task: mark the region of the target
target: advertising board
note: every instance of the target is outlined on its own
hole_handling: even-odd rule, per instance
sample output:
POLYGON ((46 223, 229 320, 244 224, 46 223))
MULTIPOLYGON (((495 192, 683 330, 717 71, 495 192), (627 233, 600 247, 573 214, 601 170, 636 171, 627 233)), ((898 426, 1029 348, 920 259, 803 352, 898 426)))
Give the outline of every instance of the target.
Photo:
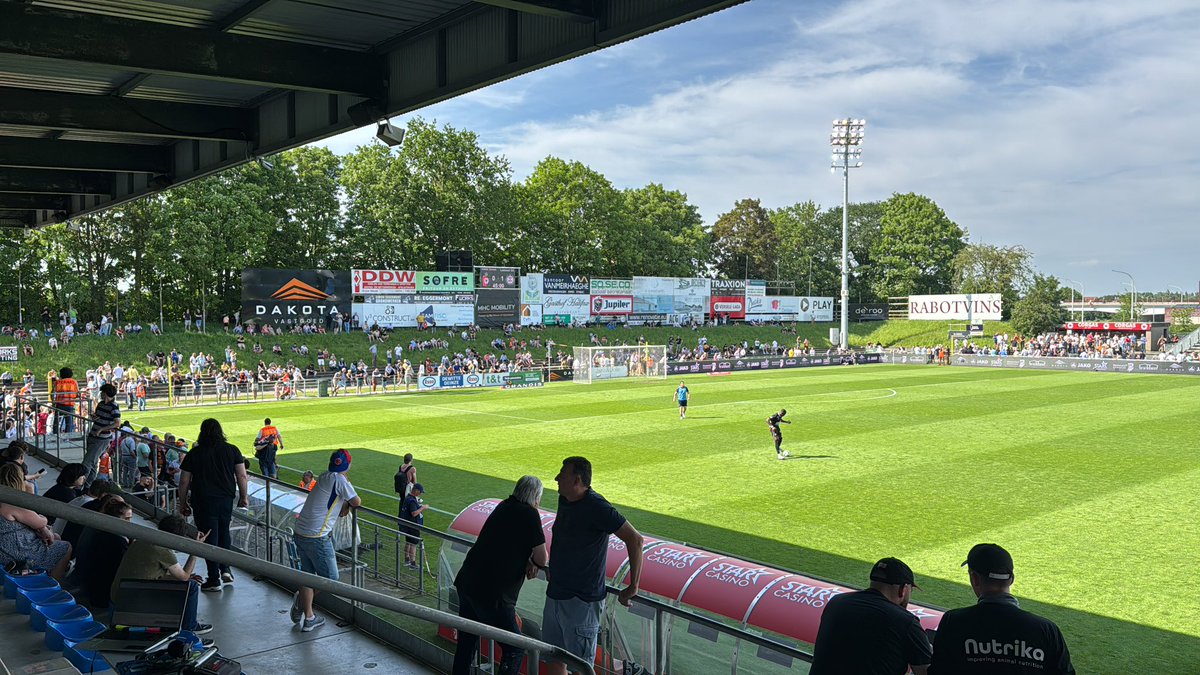
POLYGON ((541 373, 537 371, 521 371, 506 374, 505 379, 504 388, 508 389, 517 388, 542 387, 543 383, 541 373))
POLYGON ((19 350, 17 345, 6 345, 4 346, 0 346, 0 361, 7 362, 13 362, 18 361, 19 355, 19 350))
POLYGON ((1085 322, 1069 322, 1064 324, 1064 329, 1072 331, 1101 331, 1124 332, 1146 332, 1152 330, 1153 324, 1146 322, 1112 322, 1089 321, 1085 322))
POLYGON ((536 326, 543 325, 543 310, 541 304, 521 304, 520 315, 520 322, 522 326, 536 326))
POLYGON ((519 268, 511 267, 475 267, 478 279, 478 289, 502 289, 519 290, 520 284, 519 268))
POLYGON ((676 278, 673 293, 673 314, 697 320, 702 320, 708 311, 711 285, 711 280, 706 278, 676 278))
POLYGON ((908 298, 908 311, 910 320, 960 320, 965 321, 1002 320, 1002 301, 1000 293, 986 294, 913 295, 908 298))
POLYGON ((416 292, 470 292, 474 290, 474 275, 469 272, 416 272, 416 292))
POLYGON ((887 320, 889 306, 885 303, 850 303, 850 320, 862 322, 867 321, 883 321, 887 320))
POLYGON ((628 366, 621 365, 615 366, 595 366, 591 368, 591 376, 593 380, 614 379, 628 377, 628 366))
POLYGON ((721 317, 726 316, 732 319, 744 319, 746 316, 746 298, 743 296, 721 295, 714 295, 710 297, 710 306, 709 315, 715 317, 721 317))
POLYGON ((543 294, 543 315, 566 315, 577 321, 586 322, 590 320, 590 295, 564 294, 543 294))
POLYGON ((343 271, 251 268, 242 271, 242 320, 253 320, 262 324, 283 325, 313 324, 330 325, 338 317, 351 315, 351 273, 343 271))
POLYGON ((353 311, 366 326, 378 325, 385 328, 400 327, 416 327, 422 323, 421 319, 436 326, 469 326, 474 322, 475 298, 474 293, 420 293, 399 295, 373 295, 363 296, 364 302, 353 304, 353 311))
POLYGON ((510 373, 470 373, 461 375, 429 375, 419 377, 417 382, 419 391, 444 389, 473 388, 482 387, 506 387, 510 373))
POLYGON ((764 297, 766 294, 766 281, 762 280, 747 280, 746 282, 745 293, 747 297, 764 297))
POLYGON ((531 273, 521 277, 521 304, 538 305, 542 304, 543 284, 543 275, 540 273, 531 273))
POLYGON ((417 289, 416 276, 418 272, 410 271, 382 270, 370 270, 352 269, 351 274, 351 290, 354 295, 360 295, 378 293, 414 293, 417 289))
POLYGON ((628 279, 605 279, 591 278, 590 293, 593 295, 632 295, 632 280, 628 279))
POLYGON ((543 274, 543 295, 590 295, 591 291, 590 278, 584 275, 543 274))
POLYGON ((632 281, 632 290, 635 314, 654 315, 664 317, 674 313, 674 279, 665 277, 634 277, 632 281))
POLYGON ((597 317, 602 316, 627 315, 633 312, 633 300, 632 296, 626 295, 592 295, 590 298, 590 314, 597 317))
POLYGON ((475 324, 483 328, 496 328, 518 323, 520 319, 520 291, 515 289, 485 289, 481 288, 476 291, 475 324))
POLYGON ((712 295, 731 296, 746 296, 746 280, 736 279, 737 280, 715 279, 711 283, 711 291, 712 295))
MULTIPOLYGON (((834 355, 822 356, 784 357, 777 356, 707 361, 673 361, 668 364, 668 375, 676 375, 785 369, 837 365, 843 365, 851 358, 834 355)), ((856 363, 863 364, 881 363, 880 354, 857 354, 854 358, 856 363)))

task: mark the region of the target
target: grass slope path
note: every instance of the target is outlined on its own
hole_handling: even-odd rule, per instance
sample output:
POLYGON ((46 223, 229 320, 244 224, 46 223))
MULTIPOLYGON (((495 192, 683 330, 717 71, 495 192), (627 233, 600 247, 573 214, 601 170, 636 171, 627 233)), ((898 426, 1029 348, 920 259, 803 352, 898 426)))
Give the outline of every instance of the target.
MULTIPOLYGON (((1195 455, 1189 443, 1200 406, 1200 379, 1128 375, 874 366, 686 378, 694 399, 687 420, 678 420, 672 397, 677 381, 620 381, 593 385, 565 384, 518 391, 487 390, 157 412, 133 417, 138 422, 192 436, 202 418, 217 414, 235 444, 247 449, 264 416, 273 417, 288 443, 282 464, 320 471, 332 447, 353 448, 355 483, 390 494, 391 478, 403 452, 414 452, 430 504, 454 513, 480 497, 504 497, 521 474, 539 475, 550 488, 562 457, 580 453, 594 461, 596 489, 616 503, 644 531, 859 585, 873 560, 892 554, 909 561, 922 581, 921 601, 954 608, 974 601, 959 564, 972 543, 997 540, 1013 552, 1017 566, 1016 592, 1025 606, 1056 619, 1066 634, 1081 673, 1188 673, 1200 662, 1200 603, 1184 581, 1200 543, 1195 455), (784 406, 794 424, 782 428, 791 461, 776 461, 764 418, 784 406)), ((544 503, 552 509, 557 499, 549 488, 544 503)), ((443 528, 449 520, 437 516, 429 523, 443 528)))

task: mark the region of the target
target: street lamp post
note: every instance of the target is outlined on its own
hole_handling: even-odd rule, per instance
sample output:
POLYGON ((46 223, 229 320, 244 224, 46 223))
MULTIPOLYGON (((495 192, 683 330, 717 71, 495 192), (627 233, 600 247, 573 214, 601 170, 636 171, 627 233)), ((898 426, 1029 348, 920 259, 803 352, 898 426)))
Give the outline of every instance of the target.
POLYGON ((839 167, 842 171, 843 183, 842 245, 841 272, 841 318, 839 348, 845 350, 848 345, 848 302, 849 298, 848 251, 848 183, 849 169, 862 167, 861 157, 866 121, 862 119, 845 118, 833 121, 830 143, 833 148, 831 170, 836 171, 839 167))
POLYGON ((1069 282, 1072 293, 1072 304, 1074 304, 1074 299, 1075 285, 1078 285, 1078 287, 1080 298, 1080 304, 1078 320, 1082 321, 1083 315, 1082 305, 1084 298, 1084 288, 1082 283, 1068 278, 1063 278, 1063 281, 1069 282))
POLYGON ((1129 273, 1121 270, 1113 269, 1112 271, 1116 273, 1123 274, 1130 278, 1131 292, 1131 301, 1130 320, 1135 322, 1138 320, 1137 313, 1137 300, 1136 283, 1133 276, 1129 273))
POLYGON ((1184 290, 1179 286, 1168 284, 1168 289, 1174 289, 1178 290, 1180 297, 1179 303, 1184 302, 1184 290))

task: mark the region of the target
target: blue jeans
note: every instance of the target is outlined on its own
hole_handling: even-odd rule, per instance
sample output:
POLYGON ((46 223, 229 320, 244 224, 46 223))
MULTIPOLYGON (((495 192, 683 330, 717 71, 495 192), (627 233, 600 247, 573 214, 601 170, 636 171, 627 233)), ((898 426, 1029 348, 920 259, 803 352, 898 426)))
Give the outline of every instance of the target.
POLYGON ((259 458, 260 472, 265 476, 272 478, 277 478, 277 467, 274 459, 259 458))
POLYGON ((54 405, 57 420, 56 424, 62 432, 69 433, 74 433, 76 429, 76 422, 75 418, 72 414, 74 411, 74 404, 69 404, 59 403, 54 405))
POLYGON ((200 585, 194 580, 189 580, 188 585, 188 591, 183 616, 183 621, 182 625, 184 630, 195 630, 198 626, 197 612, 198 610, 198 597, 200 594, 200 585))
MULTIPOLYGON (((515 607, 501 604, 495 600, 473 599, 469 594, 465 594, 460 591, 458 595, 460 616, 466 619, 472 620, 516 633, 521 633, 516 621, 515 607)), ((452 675, 470 675, 479 640, 477 635, 458 630, 452 675)), ((501 643, 497 643, 503 649, 498 671, 499 675, 517 675, 525 653, 522 649, 501 643)))
POLYGON ((339 580, 336 556, 332 540, 332 534, 319 537, 307 537, 296 534, 293 538, 301 565, 302 571, 335 581, 339 580))

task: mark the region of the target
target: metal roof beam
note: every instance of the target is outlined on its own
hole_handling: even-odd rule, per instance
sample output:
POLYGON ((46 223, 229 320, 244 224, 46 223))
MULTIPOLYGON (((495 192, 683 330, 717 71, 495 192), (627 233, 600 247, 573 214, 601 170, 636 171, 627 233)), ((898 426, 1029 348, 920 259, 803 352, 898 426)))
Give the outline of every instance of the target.
POLYGON ((330 93, 348 93, 363 96, 380 96, 385 89, 384 62, 376 56, 348 50, 303 45, 284 41, 187 28, 100 15, 65 11, 22 3, 0 2, 0 53, 105 65, 135 71, 330 93))
POLYGON ((0 193, 57 194, 97 194, 111 196, 114 192, 116 173, 68 171, 41 169, 0 169, 0 193))
POLYGON ((478 3, 508 9, 584 23, 596 21, 597 15, 594 0, 474 0, 478 3))
POLYGON ((166 174, 171 170, 171 154, 169 149, 159 146, 22 138, 0 137, 0 166, 26 168, 166 174))
POLYGON ((225 32, 236 26, 247 19, 272 1, 273 0, 248 0, 244 4, 217 20, 211 27, 213 30, 225 32))
POLYGON ((70 198, 63 196, 36 194, 26 194, 0 193, 0 211, 36 211, 40 210, 59 211, 68 211, 70 206, 70 198))
POLYGON ((34 218, 32 213, 21 211, 0 211, 0 226, 7 227, 32 227, 34 224, 34 218))
POLYGON ((24 127, 68 131, 86 130, 113 134, 187 139, 248 141, 254 138, 253 111, 227 107, 127 99, 108 96, 94 96, 0 87, 0 123, 24 127))

